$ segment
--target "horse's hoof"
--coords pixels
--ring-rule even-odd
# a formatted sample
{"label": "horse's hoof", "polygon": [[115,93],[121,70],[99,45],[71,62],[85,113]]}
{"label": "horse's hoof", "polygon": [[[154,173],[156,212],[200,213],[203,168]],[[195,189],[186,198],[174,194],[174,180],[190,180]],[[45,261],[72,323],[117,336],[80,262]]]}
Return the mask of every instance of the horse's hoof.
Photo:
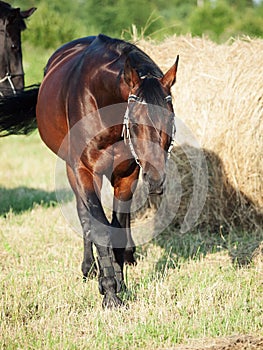
{"label": "horse's hoof", "polygon": [[135,259],[132,251],[127,250],[127,251],[124,252],[124,263],[131,266],[135,266],[137,265],[137,261]]}
{"label": "horse's hoof", "polygon": [[123,301],[115,294],[113,293],[107,293],[104,297],[103,299],[102,306],[105,309],[109,309],[123,307],[124,305]]}

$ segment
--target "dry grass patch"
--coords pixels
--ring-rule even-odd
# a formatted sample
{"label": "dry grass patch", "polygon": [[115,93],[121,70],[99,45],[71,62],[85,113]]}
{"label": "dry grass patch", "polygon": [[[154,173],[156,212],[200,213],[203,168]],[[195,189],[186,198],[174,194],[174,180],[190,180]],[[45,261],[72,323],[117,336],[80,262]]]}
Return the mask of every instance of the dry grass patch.
{"label": "dry grass patch", "polygon": [[[262,249],[263,233],[259,227],[262,202],[262,86],[262,40],[240,40],[228,45],[218,45],[206,40],[187,37],[174,37],[159,45],[146,42],[139,43],[164,69],[169,68],[178,52],[181,57],[177,86],[174,91],[177,115],[190,127],[197,137],[207,160],[209,173],[209,188],[206,205],[198,223],[201,230],[179,234],[178,223],[182,222],[192,189],[192,176],[189,170],[189,161],[180,147],[175,148],[173,155],[180,173],[184,190],[181,205],[174,223],[153,241],[137,249],[138,266],[127,269],[125,276],[129,291],[122,296],[128,305],[127,309],[109,311],[101,309],[101,302],[96,279],[83,284],[79,265],[82,257],[82,239],[73,233],[62,215],[54,194],[54,171],[56,159],[44,146],[36,135],[25,138],[12,137],[0,140],[1,161],[0,190],[0,349],[110,349],[130,349],[134,350],[173,349],[178,345],[183,349],[242,349],[234,346],[242,344],[248,349],[261,348],[263,323],[262,308],[263,278]],[[228,230],[225,235],[224,227],[242,226],[242,230]],[[254,338],[237,336],[241,334],[252,334]],[[200,150],[190,149],[193,157]],[[223,229],[210,230],[221,225]]]}

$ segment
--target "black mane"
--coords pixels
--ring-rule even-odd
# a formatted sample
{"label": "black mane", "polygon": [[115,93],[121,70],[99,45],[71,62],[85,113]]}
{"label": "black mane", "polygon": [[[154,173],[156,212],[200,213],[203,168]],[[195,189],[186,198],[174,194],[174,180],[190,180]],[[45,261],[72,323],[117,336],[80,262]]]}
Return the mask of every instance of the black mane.
{"label": "black mane", "polygon": [[128,53],[128,57],[130,61],[132,68],[136,69],[138,75],[143,78],[143,77],[147,77],[162,78],[163,74],[161,70],[160,69],[151,58],[142,51],[135,46],[133,46],[131,51]]}
{"label": "black mane", "polygon": [[121,40],[117,39],[113,39],[107,36],[101,34],[97,37],[110,48],[114,48],[121,55],[125,55],[129,60],[131,65],[136,71],[139,76],[143,79],[139,92],[139,96],[145,100],[148,104],[158,105],[162,107],[166,107],[165,98],[163,91],[160,86],[159,79],[163,77],[163,73],[154,61],[144,52],[136,46],[128,42]]}
{"label": "black mane", "polygon": [[[8,17],[12,11],[16,10],[9,4],[3,1],[0,1],[0,18],[4,20],[4,19],[8,18]],[[17,17],[14,23],[21,30],[25,30],[26,28],[26,24],[24,20],[21,16],[17,16]]]}
{"label": "black mane", "polygon": [[11,9],[11,5],[9,5],[9,4],[2,1],[0,1],[0,18],[4,19],[5,18],[6,18],[11,11],[12,7]]}
{"label": "black mane", "polygon": [[142,99],[148,104],[151,105],[159,106],[165,108],[167,108],[167,102],[165,101],[165,97],[166,97],[161,86],[160,82],[156,78],[148,77],[150,78],[145,78],[142,83],[139,90],[138,95]]}
{"label": "black mane", "polygon": [[151,58],[144,52],[135,45],[125,41],[118,39],[113,39],[107,36],[100,34],[97,38],[109,47],[109,48],[113,48],[118,51],[120,55],[122,54],[128,57],[130,61],[132,68],[136,69],[137,72],[140,77],[149,76],[157,78],[162,78],[163,74],[161,70]]}
{"label": "black mane", "polygon": [[6,10],[11,9],[11,5],[3,1],[0,1],[0,5],[2,12],[3,10],[4,9],[8,9]]}
{"label": "black mane", "polygon": [[138,95],[140,97],[147,103],[153,105],[157,105],[162,107],[166,107],[165,96],[162,89],[159,80],[164,76],[161,70],[149,56],[135,46],[134,48],[128,55],[131,65],[137,72],[137,73],[142,80],[142,83],[139,90]]}

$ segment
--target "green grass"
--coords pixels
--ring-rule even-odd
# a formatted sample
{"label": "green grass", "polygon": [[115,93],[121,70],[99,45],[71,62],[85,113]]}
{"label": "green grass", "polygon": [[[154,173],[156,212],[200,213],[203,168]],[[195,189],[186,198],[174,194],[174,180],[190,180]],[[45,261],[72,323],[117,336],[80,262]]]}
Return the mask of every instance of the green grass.
{"label": "green grass", "polygon": [[42,82],[44,71],[44,69],[48,61],[48,60],[55,50],[53,49],[45,49],[38,47],[31,46],[28,42],[24,43],[22,48],[23,52],[23,64],[25,75],[25,86],[33,85],[34,84],[38,84]]}
{"label": "green grass", "polygon": [[140,349],[165,349],[195,340],[242,334],[259,335],[262,331],[263,271],[262,254],[258,254],[258,259],[253,259],[253,254],[263,239],[263,232],[232,232],[223,237],[220,233],[204,232],[193,232],[181,236],[171,227],[153,241],[137,249],[138,266],[128,267],[125,272],[129,292],[123,296],[129,308],[109,311],[101,308],[102,299],[98,291],[96,279],[83,284],[80,269],[82,254],[82,238],[71,230],[61,212],[55,196],[54,179],[56,157],[41,143],[38,134],[27,137],[9,137],[0,140],[1,167],[0,178],[0,330],[0,349]]}

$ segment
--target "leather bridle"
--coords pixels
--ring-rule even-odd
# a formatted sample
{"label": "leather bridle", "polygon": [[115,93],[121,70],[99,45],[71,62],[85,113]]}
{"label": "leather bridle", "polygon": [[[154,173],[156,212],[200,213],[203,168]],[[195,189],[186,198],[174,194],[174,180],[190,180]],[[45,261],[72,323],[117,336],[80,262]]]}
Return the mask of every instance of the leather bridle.
{"label": "leather bridle", "polygon": [[[130,102],[134,102],[147,105],[147,102],[139,97],[133,94],[130,94],[128,98],[128,103],[126,111],[124,116],[122,132],[121,137],[122,137],[124,138],[124,142],[129,146],[131,153],[134,158],[136,163],[142,168],[142,166],[138,156],[135,150],[131,139],[129,123],[130,123],[130,119],[129,115],[130,111],[129,108],[129,104]],[[173,121],[171,138],[171,142],[167,151],[167,159],[169,159],[175,140],[176,127],[175,122],[175,118]],[[164,99],[167,103],[172,101],[172,99],[171,95],[167,95]]]}
{"label": "leather bridle", "polygon": [[[4,52],[6,60],[7,66],[6,64],[7,70],[4,76],[0,78],[0,83],[2,83],[6,81],[8,81],[9,84],[14,95],[15,93],[16,95],[16,90],[13,82],[12,79],[16,77],[23,76],[24,76],[24,73],[17,73],[15,74],[11,72],[10,65],[10,61],[7,48],[7,35],[6,24],[5,22],[4,29],[0,31],[4,36]],[[0,90],[0,96],[3,96],[3,94]]]}

